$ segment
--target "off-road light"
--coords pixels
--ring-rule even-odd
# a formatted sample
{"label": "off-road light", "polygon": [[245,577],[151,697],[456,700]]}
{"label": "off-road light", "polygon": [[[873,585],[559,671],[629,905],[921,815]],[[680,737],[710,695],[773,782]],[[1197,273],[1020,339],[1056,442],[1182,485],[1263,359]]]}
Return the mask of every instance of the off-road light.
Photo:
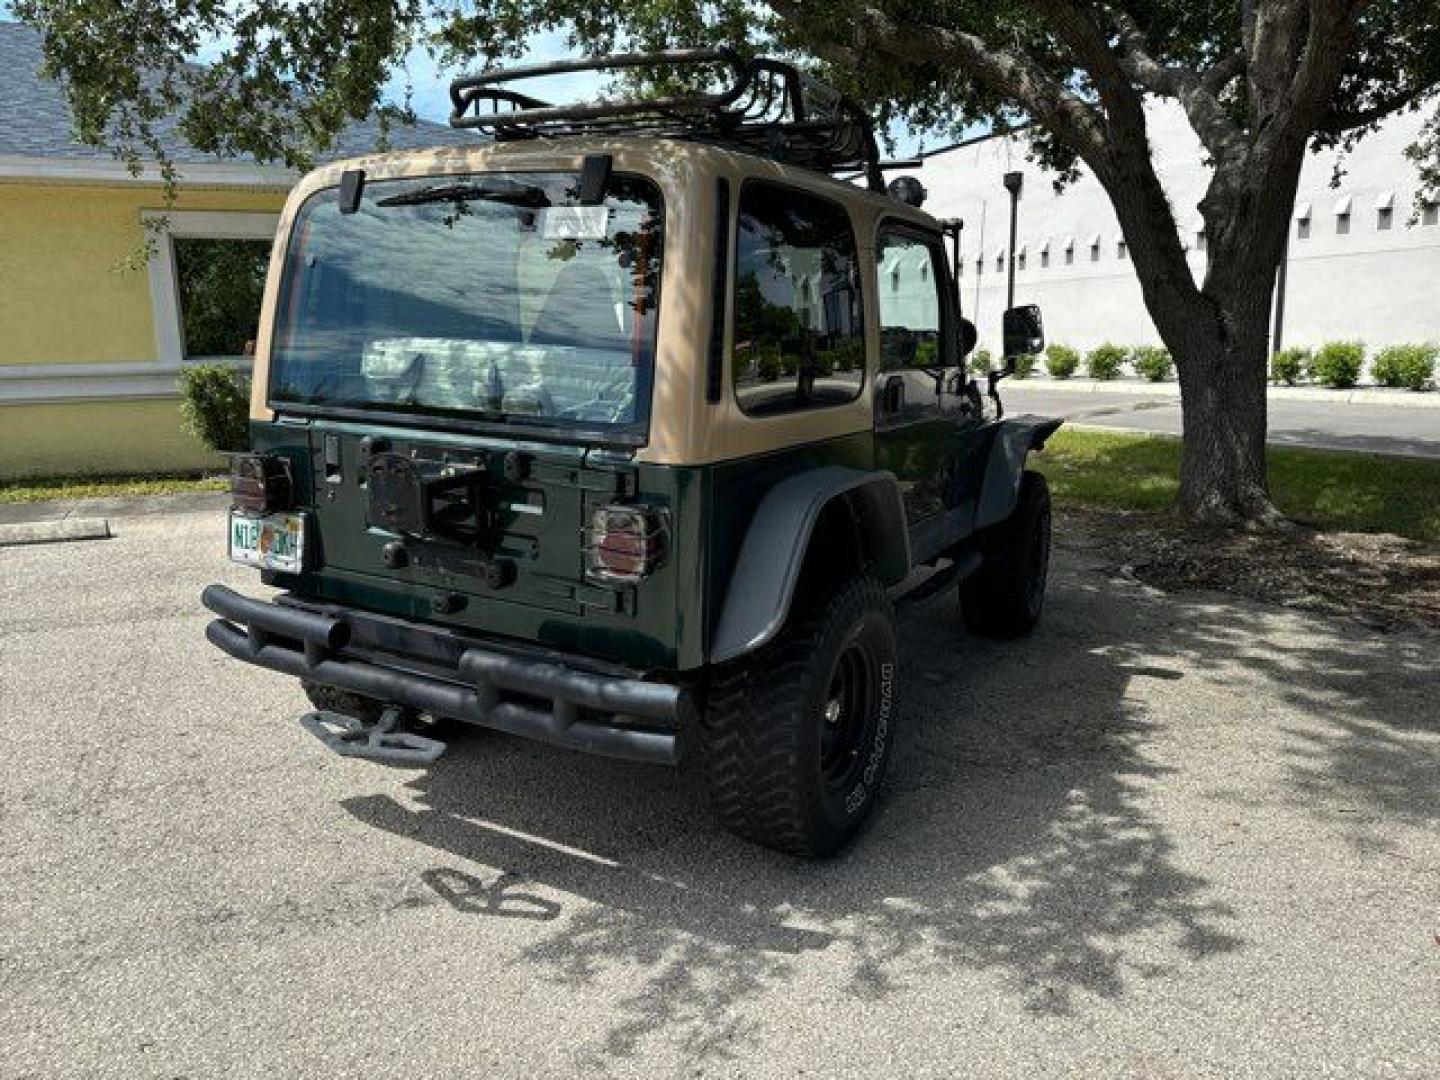
{"label": "off-road light", "polygon": [[291,508],[293,499],[293,488],[289,459],[275,455],[251,454],[237,454],[233,456],[230,488],[233,509],[262,513]]}
{"label": "off-road light", "polygon": [[901,176],[891,181],[887,189],[888,194],[907,205],[918,208],[922,207],[928,196],[928,191],[918,179],[912,176]]}
{"label": "off-road light", "polygon": [[637,582],[657,568],[665,553],[667,528],[663,514],[654,507],[613,505],[600,508],[594,512],[586,550],[586,575],[602,581],[629,583]]}

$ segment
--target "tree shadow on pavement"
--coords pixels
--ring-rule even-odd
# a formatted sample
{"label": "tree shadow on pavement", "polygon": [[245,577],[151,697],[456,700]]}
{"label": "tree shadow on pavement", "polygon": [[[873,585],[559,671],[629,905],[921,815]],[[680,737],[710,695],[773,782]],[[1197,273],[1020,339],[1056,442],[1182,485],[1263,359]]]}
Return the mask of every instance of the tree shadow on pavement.
{"label": "tree shadow on pavement", "polygon": [[[1229,601],[1165,597],[1068,553],[1062,561],[1042,631],[1021,643],[984,643],[962,635],[950,598],[932,600],[913,614],[901,633],[908,685],[888,791],[873,821],[846,852],[830,862],[797,862],[733,840],[713,827],[698,767],[669,771],[575,756],[495,735],[466,740],[413,782],[415,809],[382,795],[345,802],[357,819],[426,844],[446,857],[436,870],[457,910],[543,912],[551,901],[566,908],[525,955],[539,978],[601,990],[616,969],[645,970],[639,989],[611,1000],[613,1023],[595,1061],[631,1055],[647,1040],[671,1040],[692,1059],[724,1058],[747,1045],[747,1005],[793,978],[801,964],[822,963],[857,997],[886,998],[937,972],[962,967],[995,973],[1031,1011],[1059,1014],[1079,1012],[1089,1000],[1121,998],[1143,981],[1245,946],[1243,929],[1155,814],[1155,801],[1184,762],[1181,719],[1169,706],[1204,681],[1215,694],[1273,695],[1324,714],[1304,731],[1283,736],[1293,756],[1291,797],[1323,806],[1350,797],[1434,820],[1436,755],[1397,769],[1404,747],[1389,696],[1364,681],[1377,663],[1338,623],[1333,635],[1282,641],[1274,627],[1296,617]],[[1386,654],[1387,672],[1405,674],[1414,657]]]}

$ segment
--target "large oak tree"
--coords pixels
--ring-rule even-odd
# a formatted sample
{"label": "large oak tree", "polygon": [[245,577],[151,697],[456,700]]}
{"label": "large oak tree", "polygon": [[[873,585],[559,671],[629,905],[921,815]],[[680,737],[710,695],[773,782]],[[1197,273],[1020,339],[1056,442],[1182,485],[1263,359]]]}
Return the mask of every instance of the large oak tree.
{"label": "large oak tree", "polygon": [[[346,123],[380,107],[382,89],[415,48],[428,49],[440,62],[467,67],[519,53],[537,30],[567,29],[578,51],[724,42],[755,51],[778,49],[815,62],[847,90],[883,113],[928,126],[1034,122],[1037,155],[1064,175],[1087,167],[1112,198],[1153,321],[1177,360],[1185,418],[1180,507],[1197,519],[1229,522],[1272,518],[1265,471],[1267,320],[1304,155],[1310,147],[1340,144],[1397,112],[1427,105],[1440,87],[1440,0],[1120,0],[1110,3],[1079,0],[719,0],[624,0],[604,6],[578,0],[125,0],[17,0],[15,12],[45,32],[48,64],[65,79],[81,135],[136,160],[156,152],[155,127],[178,112],[185,135],[200,148],[301,165]],[[1145,102],[1152,97],[1178,101],[1210,159],[1212,178],[1199,207],[1208,235],[1208,265],[1202,282],[1195,281],[1147,140]],[[1422,167],[1433,166],[1433,147],[1417,149]],[[209,65],[190,63],[204,45]]]}

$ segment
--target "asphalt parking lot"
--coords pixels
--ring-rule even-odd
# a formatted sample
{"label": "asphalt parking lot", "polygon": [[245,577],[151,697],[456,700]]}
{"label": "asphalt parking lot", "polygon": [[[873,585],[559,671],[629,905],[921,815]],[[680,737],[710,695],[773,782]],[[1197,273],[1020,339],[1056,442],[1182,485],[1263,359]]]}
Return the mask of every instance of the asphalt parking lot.
{"label": "asphalt parking lot", "polygon": [[0,726],[6,735],[0,808],[0,1076],[395,1076],[1428,1076],[1440,1073],[1440,636],[1280,611],[1213,596],[1159,596],[1062,541],[1044,631],[1016,646],[977,643],[958,632],[949,596],[927,602],[904,628],[907,689],[888,799],[857,845],[831,863],[799,863],[734,842],[711,826],[698,775],[590,759],[491,734],[463,741],[430,770],[402,772],[331,756],[294,722],[305,702],[293,681],[236,664],[205,643],[198,590],[213,579],[259,593],[254,576],[223,561],[218,510],[116,519],[114,540],[0,550]]}
{"label": "asphalt parking lot", "polygon": [[[1267,438],[1274,445],[1440,458],[1440,394],[1380,391],[1381,401],[1347,402],[1336,392],[1308,388],[1282,397],[1273,391],[1268,403]],[[1178,435],[1181,429],[1181,407],[1173,386],[1157,390],[1140,383],[1108,385],[1104,392],[1087,392],[1084,382],[1068,386],[1047,381],[1041,384],[1019,380],[1002,384],[1002,397],[1010,411],[1065,417],[1069,422],[1142,433]]]}

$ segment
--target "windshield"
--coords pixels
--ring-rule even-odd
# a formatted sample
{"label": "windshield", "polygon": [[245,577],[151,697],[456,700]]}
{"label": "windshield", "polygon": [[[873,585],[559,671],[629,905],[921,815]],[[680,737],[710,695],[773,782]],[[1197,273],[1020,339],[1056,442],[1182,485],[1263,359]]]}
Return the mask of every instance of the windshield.
{"label": "windshield", "polygon": [[613,176],[601,206],[579,206],[577,174],[511,173],[370,182],[356,214],[340,214],[335,188],[315,194],[300,209],[289,245],[272,349],[271,400],[276,403],[474,417],[490,421],[643,431],[647,420],[661,260],[662,220],[659,192],[643,178]]}

